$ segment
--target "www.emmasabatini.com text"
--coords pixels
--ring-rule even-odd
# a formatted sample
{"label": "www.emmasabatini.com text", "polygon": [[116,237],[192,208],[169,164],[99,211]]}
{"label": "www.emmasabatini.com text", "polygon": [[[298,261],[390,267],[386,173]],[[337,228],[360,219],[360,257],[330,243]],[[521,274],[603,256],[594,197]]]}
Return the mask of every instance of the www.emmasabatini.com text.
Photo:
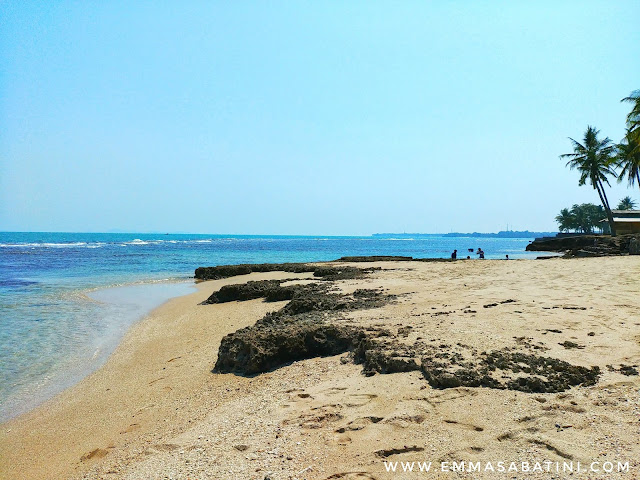
{"label": "www.emmasabatini.com text", "polygon": [[629,473],[629,462],[596,461],[583,463],[579,462],[554,462],[550,461],[534,462],[514,462],[502,461],[488,462],[445,461],[441,462],[421,461],[400,462],[384,461],[384,466],[387,472],[408,473],[449,472],[480,473],[488,473],[492,472],[499,473],[573,473],[577,474],[600,473]]}

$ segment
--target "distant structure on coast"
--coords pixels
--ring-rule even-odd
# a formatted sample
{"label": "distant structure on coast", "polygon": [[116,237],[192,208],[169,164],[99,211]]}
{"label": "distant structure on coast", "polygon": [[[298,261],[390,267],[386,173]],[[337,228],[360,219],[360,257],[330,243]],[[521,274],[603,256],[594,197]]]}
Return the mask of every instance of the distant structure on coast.
{"label": "distant structure on coast", "polygon": [[492,238],[533,238],[549,236],[555,236],[557,232],[534,232],[526,230],[524,231],[502,231],[495,233],[480,233],[476,232],[470,233],[465,233],[453,232],[444,234],[404,233],[377,233],[372,235],[373,237],[384,238],[405,238],[428,237],[469,237]]}
{"label": "distant structure on coast", "polygon": [[[617,234],[629,234],[640,233],[640,210],[612,210],[613,223],[614,223]],[[608,219],[605,219],[600,222],[603,226],[603,233],[610,233],[610,228]]]}

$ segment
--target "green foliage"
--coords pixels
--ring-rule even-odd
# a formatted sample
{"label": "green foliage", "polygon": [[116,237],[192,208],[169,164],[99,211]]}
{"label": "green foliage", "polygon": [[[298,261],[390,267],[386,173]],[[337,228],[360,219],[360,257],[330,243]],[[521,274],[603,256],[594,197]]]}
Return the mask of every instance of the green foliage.
{"label": "green foliage", "polygon": [[598,138],[599,131],[592,126],[588,126],[582,143],[570,138],[573,146],[573,153],[564,154],[559,157],[569,159],[566,165],[572,169],[576,169],[580,172],[579,187],[588,183],[597,191],[608,218],[612,236],[616,235],[611,209],[604,188],[604,184],[610,185],[608,177],[618,178],[613,168],[616,161],[616,145],[607,137],[602,140]]}
{"label": "green foliage", "polygon": [[[637,183],[640,188],[640,90],[636,90],[620,101],[632,104],[631,110],[626,118],[627,131],[625,137],[619,144],[615,144],[607,137],[602,140],[598,138],[599,131],[592,126],[588,126],[581,143],[571,138],[573,153],[564,154],[559,157],[567,160],[566,166],[579,171],[579,187],[588,183],[597,191],[603,207],[590,204],[574,205],[570,210],[565,207],[555,219],[561,230],[567,232],[571,230],[578,232],[590,233],[595,229],[601,229],[600,220],[606,215],[612,236],[616,235],[614,222],[604,185],[610,186],[609,177],[617,178],[619,183],[626,177],[630,187]],[[618,210],[634,209],[636,204],[629,196],[618,203]],[[616,173],[615,168],[620,168],[620,174]]]}
{"label": "green foliage", "polygon": [[562,209],[560,213],[555,219],[558,224],[561,232],[567,232],[571,230],[582,233],[590,234],[597,230],[602,230],[601,220],[606,219],[606,212],[602,206],[586,203],[588,204],[574,204],[570,210],[566,208]]}
{"label": "green foliage", "polygon": [[629,96],[622,99],[621,102],[627,102],[632,104],[632,108],[626,119],[627,126],[629,131],[635,139],[636,141],[640,141],[640,90],[634,90]]}
{"label": "green foliage", "polygon": [[[640,186],[640,140],[628,129],[626,135],[621,143],[617,145],[617,155],[616,157],[617,165],[621,170],[617,180],[620,182],[626,177],[630,187],[634,185],[637,180],[639,188]],[[640,128],[636,131],[640,132]]]}
{"label": "green foliage", "polygon": [[608,137],[602,140],[598,139],[599,130],[589,125],[585,132],[582,144],[572,138],[569,138],[572,143],[574,152],[566,154],[560,155],[561,158],[568,158],[569,160],[566,165],[572,169],[576,169],[580,172],[579,186],[583,186],[588,182],[592,185],[594,189],[598,189],[600,184],[606,183],[609,186],[608,176],[616,177],[616,173],[613,169],[616,147]]}
{"label": "green foliage", "polygon": [[631,210],[635,209],[637,203],[628,196],[627,196],[620,200],[620,201],[617,207],[618,210]]}

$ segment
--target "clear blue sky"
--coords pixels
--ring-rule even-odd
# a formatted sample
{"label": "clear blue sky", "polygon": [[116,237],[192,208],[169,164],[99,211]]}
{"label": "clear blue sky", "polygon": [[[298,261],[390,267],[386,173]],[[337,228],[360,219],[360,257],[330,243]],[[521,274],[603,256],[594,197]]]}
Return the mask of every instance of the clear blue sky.
{"label": "clear blue sky", "polygon": [[[589,123],[617,142],[622,137],[628,105],[619,100],[640,86],[640,33],[637,1],[457,1],[402,2],[338,1],[293,2],[9,1],[0,2],[0,230],[43,231],[145,231],[256,234],[367,234],[377,232],[495,231],[507,228],[553,231],[558,210],[576,203],[600,201],[593,188],[577,186],[579,176],[566,168],[557,155],[571,151],[568,137],[580,138]],[[612,204],[627,194],[640,202],[640,189],[614,184],[608,191]]]}

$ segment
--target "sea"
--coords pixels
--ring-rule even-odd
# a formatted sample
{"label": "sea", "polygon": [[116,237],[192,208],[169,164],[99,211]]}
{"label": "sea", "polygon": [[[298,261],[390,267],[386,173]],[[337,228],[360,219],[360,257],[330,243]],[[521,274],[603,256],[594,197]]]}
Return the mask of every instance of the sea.
{"label": "sea", "polygon": [[535,258],[539,253],[525,251],[525,247],[534,238],[502,238],[406,235],[359,236],[260,236],[181,234],[102,233],[33,233],[0,232],[0,421],[5,421],[30,410],[99,368],[113,351],[129,327],[165,301],[194,291],[194,271],[197,267],[228,264],[319,261],[333,260],[343,256],[366,255],[399,255],[420,258],[449,258],[453,249],[457,249],[459,258],[476,255],[467,249],[483,248],[487,259],[520,259]]}

